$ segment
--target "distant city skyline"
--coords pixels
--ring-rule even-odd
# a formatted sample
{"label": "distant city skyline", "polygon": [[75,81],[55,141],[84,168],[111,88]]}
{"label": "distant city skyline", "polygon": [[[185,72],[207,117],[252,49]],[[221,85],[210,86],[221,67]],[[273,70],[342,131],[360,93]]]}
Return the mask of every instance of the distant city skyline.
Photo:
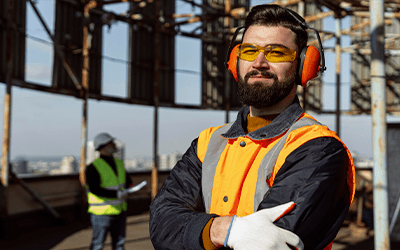
{"label": "distant city skyline", "polygon": [[[78,173],[80,164],[80,156],[65,155],[63,156],[20,156],[13,160],[11,160],[12,169],[17,174],[47,175],[68,174]],[[151,171],[154,164],[154,157],[150,156],[132,156],[126,157],[125,152],[126,143],[118,139],[114,139],[117,148],[117,152],[113,154],[113,156],[123,161],[128,172],[133,171],[147,170]],[[173,168],[178,161],[182,158],[182,154],[178,151],[174,151],[167,154],[159,154],[158,156],[159,170],[169,170]],[[86,167],[95,160],[100,157],[100,152],[95,149],[93,141],[88,141],[87,146]]]}
{"label": "distant city skyline", "polygon": [[[27,176],[59,175],[70,174],[79,174],[79,158],[72,156],[65,156],[61,158],[49,157],[40,157],[36,156],[32,159],[18,158],[19,159],[11,162],[13,172],[22,177]],[[125,167],[128,172],[145,171],[151,171],[153,166],[153,157],[129,157],[124,160]],[[159,154],[159,171],[167,170],[171,170],[182,157],[182,153],[176,151],[169,154]],[[373,161],[364,156],[352,151],[353,158],[356,168],[364,169],[373,168]]]}
{"label": "distant city skyline", "polygon": [[[60,158],[58,157],[42,157],[36,156],[31,159],[21,157],[10,162],[12,167],[13,172],[19,175],[30,176],[56,175],[71,174],[79,174],[79,158],[69,155]],[[153,166],[153,157],[129,157],[124,160],[125,167],[128,172],[143,171],[151,171]],[[171,170],[182,157],[182,153],[176,151],[169,154],[159,154],[159,170]]]}

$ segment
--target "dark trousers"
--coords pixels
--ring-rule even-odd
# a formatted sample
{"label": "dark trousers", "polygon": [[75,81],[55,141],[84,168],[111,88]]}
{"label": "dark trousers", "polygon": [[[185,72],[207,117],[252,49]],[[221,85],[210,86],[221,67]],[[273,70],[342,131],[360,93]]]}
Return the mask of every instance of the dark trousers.
{"label": "dark trousers", "polygon": [[126,212],[122,212],[121,214],[117,215],[96,215],[92,214],[90,215],[93,233],[92,241],[90,249],[93,250],[100,250],[103,248],[103,244],[106,239],[108,232],[112,233],[111,234],[112,242],[112,246],[113,250],[124,250],[125,239],[126,225]]}

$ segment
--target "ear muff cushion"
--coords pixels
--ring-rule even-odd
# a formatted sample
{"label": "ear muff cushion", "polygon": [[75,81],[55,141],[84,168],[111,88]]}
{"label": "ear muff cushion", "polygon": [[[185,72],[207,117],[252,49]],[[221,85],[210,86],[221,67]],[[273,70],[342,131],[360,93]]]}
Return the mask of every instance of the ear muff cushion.
{"label": "ear muff cushion", "polygon": [[300,72],[301,86],[306,87],[308,81],[318,76],[318,72],[320,71],[320,67],[321,57],[319,50],[316,47],[312,46],[307,46],[306,50],[303,50],[300,56],[301,59],[300,64]]}
{"label": "ear muff cushion", "polygon": [[236,81],[238,81],[238,61],[238,48],[240,45],[241,44],[237,44],[231,51],[229,57],[228,65],[228,69]]}

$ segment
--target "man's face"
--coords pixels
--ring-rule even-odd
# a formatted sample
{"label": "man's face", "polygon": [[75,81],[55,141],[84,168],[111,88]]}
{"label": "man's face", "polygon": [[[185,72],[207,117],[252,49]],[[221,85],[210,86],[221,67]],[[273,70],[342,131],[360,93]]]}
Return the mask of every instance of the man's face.
{"label": "man's face", "polygon": [[108,143],[100,150],[100,152],[101,154],[107,156],[111,156],[118,151],[117,150],[115,143],[112,141]]}
{"label": "man's face", "polygon": [[[247,61],[239,58],[239,88],[238,92],[239,98],[244,104],[252,106],[258,109],[266,108],[278,103],[296,89],[295,79],[296,79],[297,60],[289,62],[270,62],[265,57],[265,52],[260,52],[254,61]],[[297,46],[295,42],[295,33],[289,29],[281,26],[276,26],[270,27],[254,25],[249,27],[244,36],[242,44],[249,43],[259,46],[278,45],[297,51]]]}

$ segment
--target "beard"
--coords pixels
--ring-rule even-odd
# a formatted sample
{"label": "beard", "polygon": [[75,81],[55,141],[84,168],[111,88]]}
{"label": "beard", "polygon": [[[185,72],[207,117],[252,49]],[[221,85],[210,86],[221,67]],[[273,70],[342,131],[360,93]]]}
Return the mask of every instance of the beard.
{"label": "beard", "polygon": [[[242,104],[254,107],[257,109],[261,109],[270,107],[278,103],[290,94],[295,84],[295,77],[282,81],[278,81],[278,77],[274,74],[265,70],[254,70],[246,74],[244,78],[239,77],[238,88],[238,99]],[[271,86],[264,86],[264,83],[260,81],[257,81],[250,85],[248,83],[249,78],[253,75],[259,74],[260,72],[262,76],[272,77],[274,81]]]}

